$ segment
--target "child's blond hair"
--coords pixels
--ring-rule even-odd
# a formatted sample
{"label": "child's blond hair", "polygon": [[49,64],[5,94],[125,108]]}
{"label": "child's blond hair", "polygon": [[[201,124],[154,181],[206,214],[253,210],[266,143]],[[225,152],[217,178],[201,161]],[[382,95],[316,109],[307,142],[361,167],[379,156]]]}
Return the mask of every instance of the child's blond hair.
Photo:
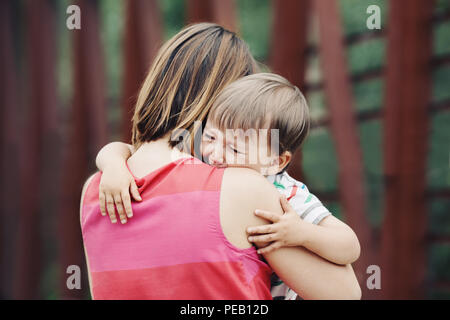
{"label": "child's blond hair", "polygon": [[219,94],[212,107],[208,118],[222,130],[231,129],[241,129],[245,130],[252,129],[278,129],[279,151],[280,155],[287,151],[294,152],[301,144],[308,134],[310,123],[308,106],[305,98],[298,88],[281,76],[269,73],[259,73],[246,76],[230,84]]}

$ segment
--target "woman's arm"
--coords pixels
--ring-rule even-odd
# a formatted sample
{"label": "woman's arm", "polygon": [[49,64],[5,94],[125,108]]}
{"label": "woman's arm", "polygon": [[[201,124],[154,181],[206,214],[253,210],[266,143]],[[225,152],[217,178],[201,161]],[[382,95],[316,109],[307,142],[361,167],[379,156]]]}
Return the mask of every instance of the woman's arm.
{"label": "woman's arm", "polygon": [[351,265],[336,265],[329,262],[309,251],[303,248],[295,247],[284,247],[273,251],[264,255],[269,264],[279,277],[303,299],[314,299],[339,300],[344,299],[353,300],[357,300],[361,299],[361,290]]}
{"label": "woman's arm", "polygon": [[101,149],[96,158],[96,163],[99,170],[102,171],[102,175],[99,187],[99,197],[101,214],[105,216],[107,212],[112,223],[116,223],[117,221],[115,210],[116,207],[122,224],[127,222],[127,218],[133,217],[130,194],[135,200],[140,201],[142,200],[133,176],[129,171],[126,165],[126,160],[134,153],[134,148],[130,145],[119,142],[112,142]]}
{"label": "woman's arm", "polygon": [[[303,248],[295,247],[284,247],[262,255],[272,268],[284,282],[304,299],[361,299],[361,290],[355,275],[350,265],[336,265]],[[266,225],[268,221],[254,215],[255,209],[261,209],[280,216],[283,214],[279,199],[279,193],[267,180],[256,172],[252,173],[248,170],[237,168],[229,168],[225,170],[224,180],[222,184],[222,192],[226,199],[225,209],[233,215],[233,223],[222,221],[222,227],[229,241],[239,247],[244,247],[245,243],[250,244],[247,239],[246,229],[251,226]],[[264,247],[268,243],[254,243],[259,247]]]}

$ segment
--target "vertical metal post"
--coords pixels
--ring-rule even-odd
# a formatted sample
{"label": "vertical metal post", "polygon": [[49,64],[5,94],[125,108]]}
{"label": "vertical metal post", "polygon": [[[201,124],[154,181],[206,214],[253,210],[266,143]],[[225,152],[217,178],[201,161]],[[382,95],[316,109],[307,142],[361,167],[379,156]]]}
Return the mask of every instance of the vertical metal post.
{"label": "vertical metal post", "polygon": [[430,100],[431,85],[430,80],[430,63],[432,52],[432,21],[433,1],[410,0],[412,1],[396,0],[389,3],[389,14],[385,105],[384,120],[385,211],[382,233],[382,256],[384,277],[382,283],[384,294],[383,298],[392,299],[412,299],[423,298],[426,260],[425,252],[427,223],[425,191],[426,187],[426,164],[428,129],[428,118],[427,107]]}
{"label": "vertical metal post", "polygon": [[[274,23],[271,38],[270,66],[273,71],[283,76],[302,90],[304,86],[306,62],[307,32],[310,5],[309,0],[275,0],[272,2],[273,6]],[[298,150],[294,155],[288,170],[288,173],[295,178],[300,180],[302,175],[301,151]]]}
{"label": "vertical metal post", "polygon": [[366,272],[367,265],[371,264],[372,245],[371,230],[366,215],[366,203],[365,184],[362,154],[358,138],[358,130],[353,108],[353,101],[343,40],[342,22],[341,22],[336,1],[318,0],[313,2],[318,15],[320,40],[319,45],[322,70],[324,76],[325,90],[327,102],[330,112],[331,130],[335,143],[339,168],[338,177],[338,183],[340,200],[346,221],[355,231],[361,243],[361,256],[355,264],[355,271],[362,286],[364,298],[369,294],[365,286]]}
{"label": "vertical metal post", "polygon": [[157,0],[128,0],[126,3],[126,22],[124,42],[124,75],[122,105],[122,139],[130,144],[131,138],[131,121],[140,87],[145,76],[162,42],[162,25]]}
{"label": "vertical metal post", "polygon": [[[74,52],[74,93],[68,142],[65,147],[63,174],[61,190],[60,229],[61,246],[60,256],[61,280],[60,287],[62,298],[85,298],[88,291],[86,268],[83,250],[79,215],[81,191],[84,182],[95,169],[94,164],[95,155],[101,146],[105,145],[107,135],[106,124],[103,58],[99,33],[98,0],[80,0],[76,3],[80,8],[82,13],[81,30],[74,30],[73,38]],[[83,272],[82,290],[69,290],[66,285],[66,270],[69,265],[78,265]]]}

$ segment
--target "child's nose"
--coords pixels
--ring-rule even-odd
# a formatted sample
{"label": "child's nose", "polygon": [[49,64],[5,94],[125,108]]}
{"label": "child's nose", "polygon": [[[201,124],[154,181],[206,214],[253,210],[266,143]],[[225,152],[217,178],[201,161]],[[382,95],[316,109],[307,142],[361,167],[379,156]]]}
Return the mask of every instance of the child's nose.
{"label": "child's nose", "polygon": [[223,164],[223,160],[219,157],[214,156],[216,155],[211,155],[209,158],[209,160],[210,164],[215,165]]}
{"label": "child's nose", "polygon": [[214,148],[209,156],[210,162],[213,164],[223,164],[223,158],[222,149],[220,149],[216,147],[217,148]]}

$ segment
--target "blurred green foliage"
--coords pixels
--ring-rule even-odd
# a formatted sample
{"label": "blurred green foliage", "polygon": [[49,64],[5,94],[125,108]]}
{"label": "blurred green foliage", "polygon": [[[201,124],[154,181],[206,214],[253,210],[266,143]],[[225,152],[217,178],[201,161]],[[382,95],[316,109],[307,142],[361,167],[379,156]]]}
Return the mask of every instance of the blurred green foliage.
{"label": "blurred green foliage", "polygon": [[384,65],[385,59],[385,39],[373,39],[363,42],[357,43],[348,47],[347,56],[349,63],[349,72],[352,74],[360,73],[367,70],[378,69]]}
{"label": "blurred green foliage", "polygon": [[367,8],[371,5],[377,5],[380,7],[381,21],[381,26],[383,29],[386,25],[387,17],[387,0],[339,0],[339,4],[342,22],[345,34],[352,34],[364,32],[367,32],[366,21],[368,15],[366,12]]}
{"label": "blurred green foliage", "polygon": [[164,26],[164,35],[165,39],[168,39],[174,35],[180,30],[182,29],[185,24],[184,22],[186,17],[185,16],[186,6],[184,0],[157,0],[162,14],[162,18]]}
{"label": "blurred green foliage", "polygon": [[438,102],[443,100],[450,99],[450,91],[449,87],[450,79],[450,66],[445,66],[438,69],[434,70],[432,77],[432,102]]}
{"label": "blurred green foliage", "polygon": [[336,191],[338,165],[333,144],[333,141],[329,131],[327,128],[318,128],[320,129],[313,130],[305,142],[303,148],[303,158],[304,174],[308,188],[312,191],[318,191],[324,193]]}
{"label": "blurred green foliage", "polygon": [[431,129],[429,143],[428,166],[428,185],[433,188],[442,188],[450,186],[450,141],[449,134],[450,114],[448,111],[435,114],[431,119],[430,124]]}
{"label": "blurred green foliage", "polygon": [[272,26],[272,20],[270,2],[269,0],[239,0],[237,3],[238,14],[237,14],[239,30],[242,37],[248,44],[254,57],[259,61],[264,61],[267,59],[269,52],[269,46],[271,35],[270,31]]}
{"label": "blurred green foliage", "polygon": [[429,276],[431,281],[450,281],[450,251],[447,244],[435,244],[430,246],[429,255]]}
{"label": "blurred green foliage", "polygon": [[429,219],[430,224],[429,228],[431,233],[434,235],[445,236],[450,234],[450,199],[439,199],[431,202],[429,210],[430,214],[430,221]]}
{"label": "blurred green foliage", "polygon": [[365,184],[367,196],[367,208],[369,223],[370,221],[375,228],[381,227],[383,207],[383,178],[382,139],[382,133],[381,122],[378,120],[374,120],[362,123],[359,125],[360,138],[359,140],[361,145],[363,156],[365,174],[366,184]]}
{"label": "blurred green foliage", "polygon": [[377,78],[379,79],[372,79],[353,84],[353,91],[355,102],[355,108],[359,111],[367,111],[381,108],[383,103],[384,94],[384,80]]}

